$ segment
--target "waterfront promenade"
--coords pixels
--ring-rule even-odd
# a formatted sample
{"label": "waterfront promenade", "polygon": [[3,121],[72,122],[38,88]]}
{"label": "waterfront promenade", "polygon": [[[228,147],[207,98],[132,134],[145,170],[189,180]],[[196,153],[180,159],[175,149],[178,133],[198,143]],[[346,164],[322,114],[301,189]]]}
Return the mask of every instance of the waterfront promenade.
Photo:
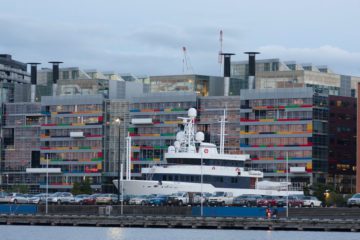
{"label": "waterfront promenade", "polygon": [[[360,208],[351,209],[347,208],[306,208],[290,209],[288,219],[284,215],[283,210],[277,219],[266,219],[262,216],[252,217],[208,216],[202,217],[197,215],[199,208],[183,207],[141,207],[125,206],[123,216],[119,213],[120,206],[116,206],[112,207],[111,211],[106,211],[106,207],[90,206],[50,206],[48,215],[44,214],[42,205],[36,214],[0,214],[0,224],[5,225],[40,225],[63,226],[81,226],[114,227],[148,227],[177,228],[222,229],[263,230],[287,230],[310,231],[349,231],[356,232],[360,231]],[[262,209],[252,208],[255,212]],[[203,212],[209,214],[208,208]],[[249,210],[246,208],[239,208],[245,210]],[[219,212],[222,208],[217,208]]]}

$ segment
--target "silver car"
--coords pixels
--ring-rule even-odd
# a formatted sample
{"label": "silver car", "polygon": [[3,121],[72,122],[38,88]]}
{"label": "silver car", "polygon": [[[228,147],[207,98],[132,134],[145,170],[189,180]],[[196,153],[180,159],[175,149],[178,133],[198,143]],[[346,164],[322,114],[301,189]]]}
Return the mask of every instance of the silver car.
{"label": "silver car", "polygon": [[148,203],[149,196],[145,195],[139,195],[141,196],[137,196],[130,199],[129,202],[130,205],[147,205]]}
{"label": "silver car", "polygon": [[75,201],[75,200],[72,194],[68,192],[58,192],[53,194],[48,197],[48,201],[49,203],[62,204],[66,203],[64,204],[74,203]]}
{"label": "silver car", "polygon": [[29,198],[28,195],[19,193],[11,193],[9,197],[9,203],[15,203],[13,204],[23,203],[27,203],[29,202]]}
{"label": "silver car", "polygon": [[0,203],[9,203],[10,197],[9,193],[4,192],[0,192]]}
{"label": "silver car", "polygon": [[347,206],[350,207],[356,206],[360,207],[360,193],[357,193],[347,200]]}
{"label": "silver car", "polygon": [[45,203],[46,199],[46,193],[39,193],[41,194],[37,194],[29,198],[29,203],[36,204],[40,204]]}

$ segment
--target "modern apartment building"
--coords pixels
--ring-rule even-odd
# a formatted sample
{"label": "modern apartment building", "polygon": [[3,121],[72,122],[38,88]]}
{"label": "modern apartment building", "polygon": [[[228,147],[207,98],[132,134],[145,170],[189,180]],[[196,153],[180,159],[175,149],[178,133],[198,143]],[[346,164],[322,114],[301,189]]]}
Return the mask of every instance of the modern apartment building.
{"label": "modern apartment building", "polygon": [[28,92],[30,81],[30,76],[27,71],[27,67],[26,63],[23,63],[12,59],[12,56],[7,54],[0,54],[0,103],[13,102],[24,102],[30,100],[30,93]]}
{"label": "modern apartment building", "polygon": [[[41,101],[42,112],[44,116],[44,121],[41,127],[40,142],[41,140],[40,153],[40,163],[43,167],[49,160],[49,167],[57,167],[61,168],[61,174],[50,176],[49,181],[50,189],[57,190],[72,188],[73,183],[82,181],[86,178],[89,178],[93,189],[101,189],[103,166],[104,159],[103,154],[103,137],[104,133],[103,126],[103,116],[104,112],[103,105],[104,100],[102,95],[86,95],[84,96],[59,96],[43,97]],[[46,187],[44,182],[39,185],[42,188]]]}
{"label": "modern apartment building", "polygon": [[132,168],[133,176],[136,177],[140,176],[141,167],[165,162],[164,161],[164,153],[167,149],[175,140],[176,132],[180,130],[179,125],[183,122],[178,117],[187,117],[187,110],[192,107],[197,107],[196,94],[195,92],[190,93],[182,92],[180,93],[157,93],[144,95],[143,97],[135,97],[131,99],[129,111],[130,119],[129,131],[132,139]]}
{"label": "modern apartment building", "polygon": [[42,123],[43,119],[41,112],[41,105],[38,103],[6,103],[4,106],[5,111],[2,128],[2,145],[0,162],[1,176],[1,187],[8,190],[17,185],[28,185],[30,192],[39,192],[38,184],[41,180],[38,175],[30,174],[26,173],[26,168],[34,167],[38,167],[40,163],[40,124]]}
{"label": "modern apartment building", "polygon": [[222,96],[216,96],[214,97],[198,97],[197,105],[198,107],[198,115],[197,130],[205,133],[205,140],[209,142],[214,143],[218,146],[220,146],[220,121],[223,116],[225,116],[226,123],[225,124],[225,133],[224,152],[230,154],[240,154],[240,133],[240,96],[230,96],[226,97]]}
{"label": "modern apartment building", "polygon": [[356,98],[351,97],[333,96],[329,96],[329,109],[328,132],[329,139],[328,144],[328,176],[326,182],[340,192],[345,193],[356,193],[355,185],[356,179],[355,180],[356,166],[356,136],[357,128],[356,124],[357,120],[357,102]]}
{"label": "modern apartment building", "polygon": [[301,189],[305,186],[313,182],[312,176],[313,168],[313,159],[312,152],[313,144],[312,140],[313,134],[313,90],[309,88],[287,89],[260,89],[242,90],[240,95],[241,105],[240,112],[241,116],[240,121],[240,151],[251,155],[251,163],[249,167],[263,171],[265,178],[275,180],[282,181],[286,181],[286,173],[288,173],[294,189]]}

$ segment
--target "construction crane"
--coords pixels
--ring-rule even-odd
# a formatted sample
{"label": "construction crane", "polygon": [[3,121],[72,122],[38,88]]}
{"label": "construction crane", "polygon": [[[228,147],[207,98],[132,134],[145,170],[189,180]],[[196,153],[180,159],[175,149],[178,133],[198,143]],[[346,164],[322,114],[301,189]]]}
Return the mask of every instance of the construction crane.
{"label": "construction crane", "polygon": [[182,59],[183,64],[183,68],[182,70],[183,74],[193,74],[194,71],[193,70],[189,56],[188,56],[186,47],[184,47],[186,46],[182,47],[183,55],[183,61]]}

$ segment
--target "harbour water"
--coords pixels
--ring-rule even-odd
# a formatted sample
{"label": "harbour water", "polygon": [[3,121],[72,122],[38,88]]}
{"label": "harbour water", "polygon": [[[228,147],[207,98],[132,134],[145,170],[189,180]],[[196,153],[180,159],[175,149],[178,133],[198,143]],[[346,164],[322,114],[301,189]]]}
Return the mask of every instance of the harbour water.
{"label": "harbour water", "polygon": [[63,227],[41,226],[26,226],[2,225],[0,228],[0,239],[3,240],[55,240],[169,240],[223,240],[276,240],[307,240],[318,239],[335,240],[360,240],[360,233],[344,232],[317,232],[283,231],[244,230],[217,230],[195,229],[173,229],[151,228],[121,228],[81,227]]}

